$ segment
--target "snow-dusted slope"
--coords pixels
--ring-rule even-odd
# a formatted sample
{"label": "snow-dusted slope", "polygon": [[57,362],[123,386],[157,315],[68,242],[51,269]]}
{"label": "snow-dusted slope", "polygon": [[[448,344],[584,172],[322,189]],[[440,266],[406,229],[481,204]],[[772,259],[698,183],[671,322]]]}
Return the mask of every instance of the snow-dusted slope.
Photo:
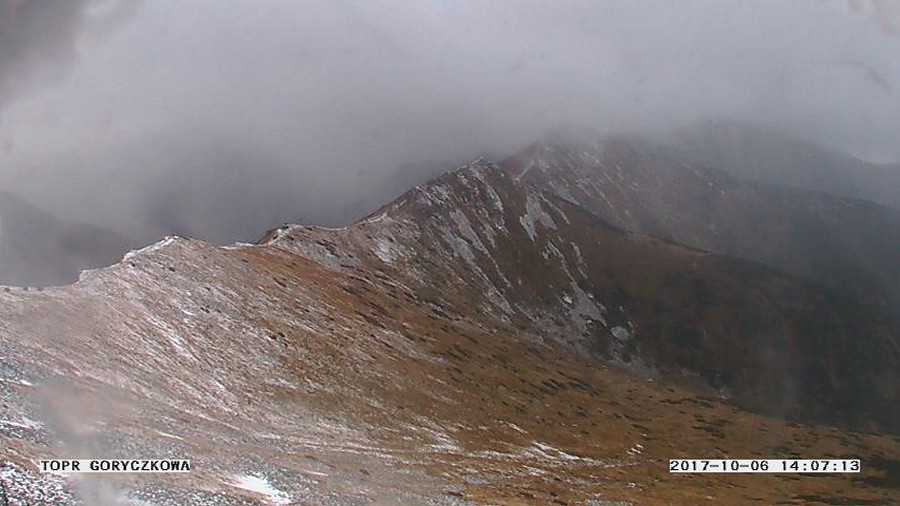
{"label": "snow-dusted slope", "polygon": [[[751,263],[712,255],[644,236],[629,234],[601,222],[574,198],[566,198],[553,182],[572,183],[563,177],[553,179],[548,172],[555,169],[568,175],[566,167],[538,167],[549,180],[541,186],[521,179],[521,175],[480,160],[416,189],[352,228],[338,231],[296,228],[276,232],[265,240],[348,273],[363,261],[388,278],[404,283],[442,312],[478,316],[512,326],[538,339],[560,343],[585,355],[598,356],[626,365],[642,375],[690,370],[721,390],[729,390],[740,405],[767,412],[854,423],[865,421],[891,426],[899,415],[890,405],[896,394],[882,385],[896,382],[897,334],[882,310]],[[583,180],[594,195],[603,189],[589,173]]]}
{"label": "snow-dusted slope", "polygon": [[[84,273],[74,286],[32,291],[0,291],[0,437],[3,441],[1,481],[14,504],[68,504],[78,494],[90,504],[586,504],[615,499],[643,504],[669,504],[674,497],[689,503],[709,493],[709,484],[685,484],[669,476],[663,460],[673,456],[789,454],[797,444],[821,457],[828,452],[900,458],[897,442],[877,435],[853,437],[740,412],[712,397],[729,395],[755,409],[815,418],[831,412],[855,423],[842,403],[854,392],[836,381],[799,384],[810,373],[846,378],[856,364],[832,363],[829,349],[854,346],[849,333],[868,333],[886,361],[896,356],[881,348],[896,337],[878,318],[813,287],[758,267],[612,228],[571,202],[521,183],[499,166],[480,160],[411,191],[363,221],[342,230],[289,226],[271,232],[260,244],[219,248],[176,236],[126,256],[117,266]],[[94,476],[68,481],[34,472],[34,460],[41,457],[191,458],[194,472],[179,476]],[[790,481],[761,491],[735,491],[716,477],[710,483],[736,498],[790,494]],[[895,392],[875,390],[855,411],[880,424],[878,407]],[[657,383],[672,375],[718,381],[719,392]],[[850,477],[835,476],[816,483],[817,494],[850,488]],[[795,363],[768,362],[783,349],[800,352]],[[891,491],[876,487],[859,497],[881,500]],[[884,363],[872,362],[873,374],[886,374]],[[804,327],[824,314],[824,326]]]}
{"label": "snow-dusted slope", "polygon": [[843,198],[823,193],[761,183],[737,178],[717,169],[697,164],[669,149],[630,139],[583,140],[549,137],[503,162],[504,167],[530,185],[577,204],[606,222],[629,231],[661,237],[696,248],[761,263],[785,272],[865,296],[886,297],[896,308],[900,306],[900,225],[900,211],[863,201]]}

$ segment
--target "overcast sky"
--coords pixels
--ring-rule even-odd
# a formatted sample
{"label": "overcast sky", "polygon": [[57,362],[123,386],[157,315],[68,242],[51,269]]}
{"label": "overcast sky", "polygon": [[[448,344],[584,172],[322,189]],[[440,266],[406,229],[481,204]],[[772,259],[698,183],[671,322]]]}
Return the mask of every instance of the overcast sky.
{"label": "overcast sky", "polygon": [[475,0],[388,1],[372,0],[148,0],[142,1],[0,0],[0,187],[13,190],[58,215],[98,223],[143,237],[170,232],[198,235],[221,242],[257,235],[285,220],[340,225],[375,207],[414,173],[481,154],[506,154],[528,143],[550,128],[574,123],[603,131],[659,131],[705,119],[731,119],[767,123],[875,161],[900,160],[900,26],[890,14],[900,2],[796,0],[593,0],[589,1]]}

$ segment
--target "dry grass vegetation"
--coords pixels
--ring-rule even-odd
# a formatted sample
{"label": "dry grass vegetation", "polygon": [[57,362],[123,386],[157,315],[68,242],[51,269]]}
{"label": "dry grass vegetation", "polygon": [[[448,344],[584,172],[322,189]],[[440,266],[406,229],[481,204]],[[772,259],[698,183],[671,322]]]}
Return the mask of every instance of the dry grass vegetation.
{"label": "dry grass vegetation", "polygon": [[[589,504],[591,499],[639,504],[889,504],[900,499],[900,440],[894,435],[795,422],[742,410],[734,402],[762,412],[775,408],[815,422],[848,397],[840,382],[846,372],[830,348],[852,345],[841,329],[864,322],[819,289],[762,268],[611,228],[566,201],[528,193],[494,167],[481,162],[416,190],[361,223],[343,230],[291,227],[271,232],[259,245],[215,248],[194,240],[174,239],[129,257],[114,267],[85,275],[77,285],[35,293],[2,293],[4,420],[38,420],[31,433],[0,426],[4,458],[30,468],[35,457],[83,452],[135,456],[179,455],[196,460],[190,476],[125,478],[115,483],[123,489],[159,486],[254,497],[228,484],[235,474],[261,474],[298,504],[404,504],[464,500],[480,505]],[[754,458],[861,458],[864,471],[857,475],[669,475],[669,458]],[[40,406],[61,382],[70,399],[102,399],[100,413],[61,410],[75,418],[67,432],[59,412]],[[752,350],[783,345],[799,362],[771,371]],[[810,370],[836,375],[818,387],[785,393],[787,385],[806,379]],[[709,382],[721,375],[735,394],[730,402]],[[876,317],[865,328],[885,333]]]}

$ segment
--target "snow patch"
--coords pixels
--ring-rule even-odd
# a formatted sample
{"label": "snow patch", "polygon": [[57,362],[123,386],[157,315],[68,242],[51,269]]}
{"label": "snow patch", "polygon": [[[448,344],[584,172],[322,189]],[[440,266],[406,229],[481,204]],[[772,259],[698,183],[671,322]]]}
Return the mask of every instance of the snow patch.
{"label": "snow patch", "polygon": [[42,423],[29,419],[26,417],[21,417],[23,418],[21,422],[15,422],[11,420],[6,420],[0,419],[0,425],[4,425],[26,429],[30,430],[34,430],[43,427]]}
{"label": "snow patch", "polygon": [[128,261],[140,256],[160,250],[176,242],[180,238],[176,236],[168,236],[157,242],[140,249],[127,252],[123,257],[123,261]]}
{"label": "snow patch", "polygon": [[369,223],[369,224],[381,222],[387,215],[387,212],[383,212],[375,216],[369,218],[364,221],[364,223]]}
{"label": "snow patch", "polygon": [[571,222],[566,214],[554,204],[547,200],[542,198],[543,202],[555,212],[559,215],[566,224],[571,224]]}
{"label": "snow patch", "polygon": [[[0,382],[12,384],[17,384],[22,386],[31,387],[35,386],[35,384],[25,379],[16,379],[0,378]],[[6,357],[0,357],[0,361],[1,360]]]}
{"label": "snow patch", "polygon": [[522,452],[545,459],[565,461],[590,461],[593,460],[570,454],[549,444],[538,441],[534,441],[532,447]]}
{"label": "snow patch", "polygon": [[271,505],[287,505],[292,501],[291,497],[286,493],[274,487],[265,477],[261,477],[250,475],[235,475],[229,484],[236,488],[259,494],[265,497],[267,503]]}
{"label": "snow patch", "polygon": [[183,438],[179,436],[162,431],[158,430],[155,430],[156,433],[164,437],[177,440],[183,440]]}
{"label": "snow patch", "polygon": [[505,425],[522,434],[527,434],[527,431],[515,424],[509,421],[505,422],[504,421]]}
{"label": "snow patch", "polygon": [[249,243],[243,242],[237,242],[230,245],[223,246],[222,248],[226,250],[239,250],[256,247],[257,245]]}
{"label": "snow patch", "polygon": [[377,237],[375,243],[374,254],[383,262],[387,264],[392,264],[399,257],[398,252],[394,246],[394,244],[384,237]]}
{"label": "snow patch", "polygon": [[504,209],[503,204],[501,199],[492,186],[484,177],[483,168],[477,165],[473,170],[474,175],[479,182],[481,182],[493,205],[496,210],[502,213]]}
{"label": "snow patch", "polygon": [[475,261],[475,256],[467,241],[446,229],[442,231],[442,236],[446,244],[448,244],[456,256],[462,258],[471,266],[477,269],[477,265]]}
{"label": "snow patch", "polygon": [[464,213],[456,209],[455,209],[449,213],[451,218],[454,221],[465,239],[479,250],[483,252],[487,253],[487,250],[483,243],[471,225],[468,219]]}
{"label": "snow patch", "polygon": [[535,242],[536,236],[536,231],[535,224],[539,223],[548,229],[557,229],[556,224],[551,217],[541,206],[540,202],[533,194],[529,193],[526,197],[526,212],[519,220],[531,240]]}

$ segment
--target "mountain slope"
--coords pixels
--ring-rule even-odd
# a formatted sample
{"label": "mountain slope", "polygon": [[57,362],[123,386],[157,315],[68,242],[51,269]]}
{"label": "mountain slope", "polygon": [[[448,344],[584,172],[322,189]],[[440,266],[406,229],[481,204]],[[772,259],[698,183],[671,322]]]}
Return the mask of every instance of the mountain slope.
{"label": "mountain slope", "polygon": [[766,264],[779,270],[866,297],[887,299],[894,307],[900,307],[900,217],[900,212],[863,201],[843,199],[822,193],[764,184],[736,178],[716,169],[692,165],[673,156],[666,149],[623,139],[613,139],[598,142],[550,138],[503,162],[506,169],[534,188],[548,188],[559,198],[576,203],[607,222],[624,229],[665,238],[700,249]]}
{"label": "mountain slope", "polygon": [[845,198],[865,200],[900,210],[900,165],[870,163],[826,149],[813,143],[797,139],[746,124],[722,122],[715,122],[684,130],[675,136],[672,146],[682,157],[693,160],[698,164],[719,168],[737,177],[807,190],[816,190]]}
{"label": "mountain slope", "polygon": [[279,232],[265,240],[331,264],[353,266],[356,258],[332,257],[334,251],[376,256],[391,279],[408,279],[419,295],[451,307],[458,315],[481,314],[583,352],[626,363],[637,371],[692,372],[718,387],[732,390],[737,403],[752,409],[810,419],[839,418],[848,423],[877,419],[887,427],[900,425],[894,401],[897,395],[898,336],[884,312],[849,297],[750,263],[713,255],[612,228],[579,206],[516,180],[505,169],[480,161],[408,193],[396,203],[349,230]]}
{"label": "mountain slope", "polygon": [[[8,461],[0,481],[28,504],[71,504],[71,486],[34,473],[32,460],[41,456],[190,457],[196,470],[188,476],[91,476],[76,483],[79,493],[101,505],[143,500],[158,504],[581,504],[615,500],[641,504],[802,501],[889,502],[897,498],[890,472],[900,455],[897,438],[787,422],[736,410],[722,396],[761,411],[865,427],[896,428],[896,331],[877,313],[823,289],[754,264],[718,256],[610,227],[581,207],[523,184],[495,164],[478,161],[411,191],[367,219],[345,229],[287,226],[269,233],[259,244],[216,248],[195,240],[172,238],[126,256],[117,266],[85,273],[75,285],[36,292],[0,292],[0,377],[2,458]],[[830,475],[800,482],[792,475],[775,476],[762,487],[752,475],[683,476],[668,474],[666,458],[858,456],[866,462],[862,475]],[[267,495],[244,490],[262,481]]]}

